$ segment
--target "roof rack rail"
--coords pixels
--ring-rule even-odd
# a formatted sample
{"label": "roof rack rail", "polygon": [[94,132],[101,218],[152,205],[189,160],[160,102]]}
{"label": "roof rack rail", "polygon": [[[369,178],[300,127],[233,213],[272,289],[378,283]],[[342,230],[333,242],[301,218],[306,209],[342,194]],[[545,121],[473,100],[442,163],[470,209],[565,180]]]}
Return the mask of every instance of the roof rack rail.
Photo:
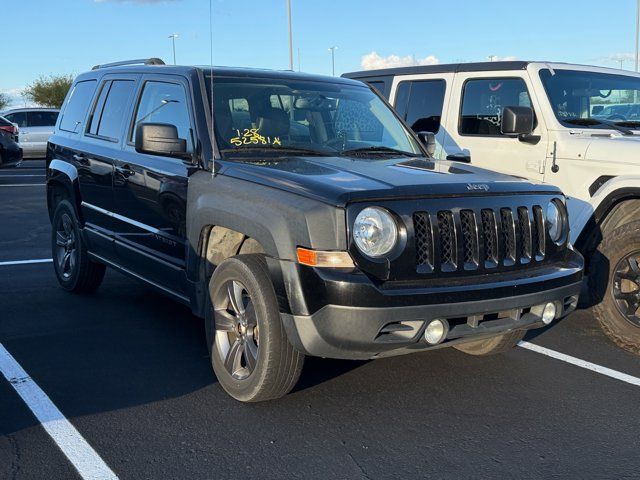
{"label": "roof rack rail", "polygon": [[139,59],[122,61],[103,64],[96,65],[91,69],[94,70],[110,67],[132,65],[136,65],[140,64],[147,65],[165,65],[165,63],[162,59],[158,58],[150,58],[146,59]]}

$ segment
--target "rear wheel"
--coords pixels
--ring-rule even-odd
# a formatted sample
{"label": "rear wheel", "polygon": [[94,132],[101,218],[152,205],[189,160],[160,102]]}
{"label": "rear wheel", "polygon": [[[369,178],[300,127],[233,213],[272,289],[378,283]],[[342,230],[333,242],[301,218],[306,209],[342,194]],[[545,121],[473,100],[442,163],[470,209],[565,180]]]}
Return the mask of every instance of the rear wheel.
{"label": "rear wheel", "polygon": [[483,340],[476,341],[462,344],[455,345],[455,348],[467,354],[478,356],[485,356],[498,354],[506,352],[510,350],[517,345],[525,335],[526,331],[522,330],[516,330],[502,335]]}
{"label": "rear wheel", "polygon": [[95,291],[100,285],[103,279],[106,267],[102,264],[94,262],[90,259],[80,233],[78,221],[73,206],[66,200],[62,200],[57,205],[53,216],[52,227],[52,253],[55,272],[60,285],[66,290],[81,293],[87,293]]}
{"label": "rear wheel", "polygon": [[264,258],[260,255],[242,255],[225,260],[217,267],[210,281],[210,307],[207,313],[207,338],[211,355],[212,366],[221,385],[228,394],[239,401],[254,402],[276,399],[285,395],[295,386],[302,370],[304,356],[290,344],[281,321],[277,299]]}
{"label": "rear wheel", "polygon": [[593,308],[593,313],[606,335],[615,343],[622,348],[640,355],[640,222],[633,222],[621,226],[612,231],[600,245],[590,267],[589,286],[591,295],[598,303]]}

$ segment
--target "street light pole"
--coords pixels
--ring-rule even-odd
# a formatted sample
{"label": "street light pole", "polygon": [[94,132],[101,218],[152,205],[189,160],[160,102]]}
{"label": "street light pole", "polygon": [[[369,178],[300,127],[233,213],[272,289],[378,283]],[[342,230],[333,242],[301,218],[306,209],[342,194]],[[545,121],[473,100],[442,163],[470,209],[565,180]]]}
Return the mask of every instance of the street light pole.
{"label": "street light pole", "polygon": [[293,60],[293,50],[292,27],[292,23],[291,4],[291,0],[287,0],[288,20],[288,24],[289,58],[289,69],[293,71],[294,67]]}
{"label": "street light pole", "polygon": [[331,52],[332,62],[332,76],[335,76],[335,50],[339,47],[335,46],[334,46],[327,48],[329,49],[327,50]]}
{"label": "street light pole", "polygon": [[175,66],[176,64],[176,50],[175,41],[177,37],[178,39],[178,34],[174,34],[168,36],[168,38],[172,39],[173,55],[173,62]]}
{"label": "street light pole", "polygon": [[638,70],[638,66],[639,54],[640,56],[638,49],[638,35],[640,35],[640,0],[636,1],[636,73]]}

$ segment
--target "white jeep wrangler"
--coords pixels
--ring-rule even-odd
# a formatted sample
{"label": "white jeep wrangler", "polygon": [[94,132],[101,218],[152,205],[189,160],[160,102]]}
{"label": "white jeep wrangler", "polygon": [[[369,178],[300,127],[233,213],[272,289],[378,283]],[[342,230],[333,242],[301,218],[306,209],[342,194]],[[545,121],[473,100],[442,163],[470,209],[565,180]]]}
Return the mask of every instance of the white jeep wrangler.
{"label": "white jeep wrangler", "polygon": [[640,122],[640,74],[620,70],[559,63],[517,61],[424,66],[351,73],[344,76],[365,81],[386,97],[405,121],[427,141],[432,141],[434,157],[472,163],[479,166],[556,185],[567,195],[570,214],[571,240],[587,259],[589,301],[603,330],[617,345],[640,355]]}

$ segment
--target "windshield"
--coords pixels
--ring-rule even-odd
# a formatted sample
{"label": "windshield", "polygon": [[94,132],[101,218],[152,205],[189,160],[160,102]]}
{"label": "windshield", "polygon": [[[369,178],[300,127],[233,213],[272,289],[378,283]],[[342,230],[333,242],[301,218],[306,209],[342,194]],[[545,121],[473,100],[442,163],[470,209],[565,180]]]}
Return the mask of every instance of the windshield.
{"label": "windshield", "polygon": [[370,157],[396,155],[422,155],[419,145],[386,104],[367,87],[326,82],[290,80],[286,79],[263,79],[251,80],[213,76],[214,127],[220,153],[224,158],[253,157],[266,155],[311,155],[324,156],[347,155],[363,155]]}
{"label": "windshield", "polygon": [[640,79],[632,76],[583,71],[563,70],[559,69],[553,71],[546,69],[540,71],[540,76],[555,114],[559,121],[568,126],[578,125],[589,128],[612,128],[612,126],[623,126],[635,127],[640,126]]}

